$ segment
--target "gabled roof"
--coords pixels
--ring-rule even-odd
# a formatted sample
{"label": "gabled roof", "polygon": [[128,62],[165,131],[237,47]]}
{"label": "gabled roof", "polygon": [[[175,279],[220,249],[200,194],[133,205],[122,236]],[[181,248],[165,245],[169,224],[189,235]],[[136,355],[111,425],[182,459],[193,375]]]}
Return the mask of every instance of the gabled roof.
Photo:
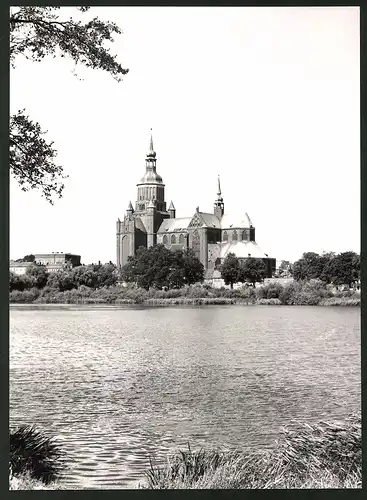
{"label": "gabled roof", "polygon": [[247,213],[243,216],[239,215],[240,216],[233,216],[230,214],[225,214],[222,216],[221,223],[221,227],[222,229],[241,228],[250,228],[251,225],[252,227],[252,223]]}
{"label": "gabled roof", "polygon": [[236,242],[227,242],[221,244],[220,257],[224,258],[230,253],[234,253],[235,256],[239,258],[245,258],[249,257],[260,258],[269,258],[261,249],[256,242],[250,241],[238,241]]}
{"label": "gabled roof", "polygon": [[220,228],[220,221],[217,216],[211,213],[209,213],[199,212],[203,219],[205,224],[208,228],[212,227],[216,228]]}
{"label": "gabled roof", "polygon": [[192,219],[192,217],[188,217],[190,218],[182,218],[164,219],[158,230],[158,233],[162,233],[187,230],[188,227]]}

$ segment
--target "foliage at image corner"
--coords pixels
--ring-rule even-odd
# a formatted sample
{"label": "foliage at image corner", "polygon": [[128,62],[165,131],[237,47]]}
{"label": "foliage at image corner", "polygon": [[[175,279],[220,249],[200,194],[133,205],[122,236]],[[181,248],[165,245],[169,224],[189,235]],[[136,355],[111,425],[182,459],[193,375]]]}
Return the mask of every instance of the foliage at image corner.
{"label": "foliage at image corner", "polygon": [[[27,478],[30,483],[37,481],[45,485],[48,485],[59,479],[62,472],[66,468],[65,453],[60,449],[59,445],[55,439],[46,435],[45,433],[34,426],[24,425],[10,431],[9,444],[9,471],[10,481],[14,478],[18,479]],[[16,484],[18,481],[12,481]]]}
{"label": "foliage at image corner", "polygon": [[[95,17],[84,22],[62,17],[62,9],[58,7],[23,6],[12,7],[9,21],[10,27],[10,59],[12,67],[16,68],[16,62],[21,56],[34,62],[41,62],[46,56],[59,57],[67,57],[74,61],[76,66],[80,65],[96,70],[101,70],[110,74],[119,83],[129,70],[122,67],[116,55],[112,55],[109,48],[105,47],[105,42],[113,43],[115,34],[119,35],[123,32],[115,23],[101,20]],[[64,181],[68,176],[64,174],[64,168],[56,163],[57,152],[53,142],[45,139],[46,131],[42,130],[41,125],[28,116],[24,108],[10,117],[9,143],[10,141],[9,160],[9,170],[24,192],[37,189],[49,203],[54,204],[54,197],[61,198],[64,188]],[[86,13],[91,7],[76,7],[82,13]]]}

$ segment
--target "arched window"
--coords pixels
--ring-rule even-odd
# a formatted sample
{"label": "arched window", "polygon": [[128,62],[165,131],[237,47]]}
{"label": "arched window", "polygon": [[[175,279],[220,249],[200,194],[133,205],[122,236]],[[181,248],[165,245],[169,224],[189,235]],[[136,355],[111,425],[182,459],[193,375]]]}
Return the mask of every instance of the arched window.
{"label": "arched window", "polygon": [[175,244],[176,242],[176,237],[173,233],[171,236],[171,244]]}
{"label": "arched window", "polygon": [[248,230],[246,229],[242,231],[242,240],[244,241],[248,241]]}
{"label": "arched window", "polygon": [[237,241],[238,239],[237,231],[235,229],[232,234],[232,239],[233,241]]}
{"label": "arched window", "polygon": [[166,244],[164,245],[168,244],[168,239],[167,235],[164,235],[163,238],[163,244]]}
{"label": "arched window", "polygon": [[179,238],[179,242],[180,244],[184,244],[184,238],[183,234],[180,234]]}
{"label": "arched window", "polygon": [[226,231],[224,231],[223,236],[223,241],[228,241],[228,235]]}

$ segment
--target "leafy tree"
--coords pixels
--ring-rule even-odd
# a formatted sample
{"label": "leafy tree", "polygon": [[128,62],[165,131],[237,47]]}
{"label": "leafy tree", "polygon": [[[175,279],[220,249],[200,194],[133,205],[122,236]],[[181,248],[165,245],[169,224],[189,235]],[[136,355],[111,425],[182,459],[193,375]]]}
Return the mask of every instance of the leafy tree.
{"label": "leafy tree", "polygon": [[189,248],[182,252],[182,264],[179,262],[183,269],[184,284],[187,285],[196,284],[194,283],[202,282],[204,278],[204,266],[196,256],[193,250]]}
{"label": "leafy tree", "polygon": [[34,262],[35,260],[35,256],[32,254],[28,254],[30,255],[25,255],[23,258],[15,260],[15,262]]}
{"label": "leafy tree", "polygon": [[283,276],[288,276],[292,275],[293,269],[293,267],[290,261],[284,260],[282,260],[279,267],[279,275],[285,277]]}
{"label": "leafy tree", "polygon": [[11,291],[16,290],[21,291],[29,289],[33,287],[33,281],[31,277],[26,275],[18,275],[10,271],[9,276],[9,290]]}
{"label": "leafy tree", "polygon": [[336,285],[347,285],[351,287],[353,283],[360,279],[360,256],[354,252],[350,251],[348,252],[344,252],[337,255],[330,260],[325,271],[329,278],[329,281]]}
{"label": "leafy tree", "polygon": [[[120,28],[114,23],[102,21],[97,18],[84,22],[68,19],[62,19],[59,15],[60,7],[21,6],[15,9],[10,16],[10,60],[14,68],[17,57],[22,56],[32,61],[39,62],[46,56],[70,57],[76,64],[80,64],[93,69],[98,69],[108,72],[119,82],[129,69],[124,69],[117,60],[116,56],[111,54],[109,49],[104,46],[105,42],[114,42],[113,35],[122,33]],[[66,177],[63,172],[63,167],[55,163],[57,152],[53,146],[53,142],[47,142],[43,137],[46,132],[42,131],[40,124],[34,121],[23,110],[10,117],[10,131],[9,136],[10,144],[9,161],[11,173],[25,192],[31,189],[39,189],[46,200],[53,204],[52,196],[61,197],[64,187],[63,181]],[[90,7],[78,7],[79,11],[84,12],[88,11]]]}
{"label": "leafy tree", "polygon": [[78,287],[77,286],[76,282],[70,270],[66,269],[62,269],[53,273],[50,273],[47,282],[47,286],[57,289],[61,291],[71,290]]}
{"label": "leafy tree", "polygon": [[305,252],[302,257],[302,258],[295,262],[293,266],[293,274],[294,278],[298,281],[302,280],[319,279],[326,281],[328,281],[328,277],[325,272],[325,268],[333,254],[326,254],[320,255],[314,252]]}
{"label": "leafy tree", "polygon": [[257,259],[252,257],[248,257],[241,264],[239,272],[239,281],[243,282],[247,281],[251,283],[255,286],[255,282],[261,282],[267,275],[267,268],[265,264],[261,259]]}
{"label": "leafy tree", "polygon": [[97,276],[97,287],[107,287],[115,285],[118,279],[118,274],[115,265],[111,263],[98,266],[98,269],[95,269]]}
{"label": "leafy tree", "polygon": [[191,250],[183,252],[179,250],[173,252],[162,245],[157,245],[149,248],[139,247],[135,256],[129,257],[127,264],[122,268],[121,273],[123,279],[128,282],[135,282],[138,286],[148,290],[151,287],[161,289],[165,287],[170,288],[179,288],[187,284],[191,284],[198,281],[202,281],[204,273],[203,266]]}
{"label": "leafy tree", "polygon": [[96,271],[94,271],[92,266],[79,266],[74,268],[69,271],[71,281],[75,283],[76,288],[82,285],[86,286],[90,288],[96,288],[98,284],[98,276]]}
{"label": "leafy tree", "polygon": [[46,266],[38,264],[32,264],[27,268],[26,272],[26,276],[27,276],[32,280],[33,284],[34,287],[38,288],[42,288],[46,285],[48,278],[49,274],[47,270]]}
{"label": "leafy tree", "polygon": [[233,290],[233,284],[239,282],[239,276],[240,264],[238,258],[233,253],[229,253],[226,258],[225,258],[220,270],[222,278],[223,278],[226,285],[230,285]]}

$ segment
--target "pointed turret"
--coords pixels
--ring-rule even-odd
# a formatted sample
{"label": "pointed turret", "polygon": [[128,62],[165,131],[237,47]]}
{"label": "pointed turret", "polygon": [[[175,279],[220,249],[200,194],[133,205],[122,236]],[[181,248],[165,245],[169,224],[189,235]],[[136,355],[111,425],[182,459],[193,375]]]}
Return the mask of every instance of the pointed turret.
{"label": "pointed turret", "polygon": [[126,213],[126,214],[128,218],[132,218],[131,217],[134,211],[131,201],[130,201],[127,208]]}
{"label": "pointed turret", "polygon": [[220,177],[218,174],[217,187],[217,198],[214,204],[214,213],[219,219],[223,216],[224,212],[224,204],[222,195],[221,190],[220,181]]}
{"label": "pointed turret", "polygon": [[147,158],[155,158],[156,156],[156,154],[154,150],[153,143],[152,133],[152,129],[150,129],[151,131],[150,141],[150,145],[149,150],[147,154]]}
{"label": "pointed turret", "polygon": [[171,202],[168,209],[169,214],[171,219],[175,218],[176,212],[175,206],[174,205],[172,201]]}
{"label": "pointed turret", "polygon": [[218,182],[217,195],[219,200],[219,198],[222,199],[221,196],[220,178],[219,174],[218,176]]}

